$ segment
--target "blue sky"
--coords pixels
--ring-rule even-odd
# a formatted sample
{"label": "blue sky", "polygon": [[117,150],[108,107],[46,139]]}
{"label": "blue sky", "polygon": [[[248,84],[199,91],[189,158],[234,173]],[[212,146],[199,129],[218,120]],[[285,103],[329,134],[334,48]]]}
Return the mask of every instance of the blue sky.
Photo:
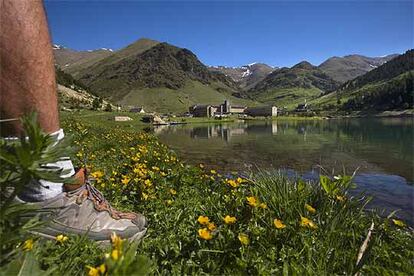
{"label": "blue sky", "polygon": [[262,62],[275,66],[291,66],[303,60],[307,60],[317,65],[329,57],[358,53],[369,56],[379,56],[392,53],[401,53],[413,47],[413,5],[412,1],[293,1],[144,1],[110,1],[46,0],[45,4],[52,36],[54,42],[78,50],[105,48],[119,49],[143,37],[164,41],[177,46],[187,48],[194,52],[204,64],[212,65],[238,66],[254,62]]}

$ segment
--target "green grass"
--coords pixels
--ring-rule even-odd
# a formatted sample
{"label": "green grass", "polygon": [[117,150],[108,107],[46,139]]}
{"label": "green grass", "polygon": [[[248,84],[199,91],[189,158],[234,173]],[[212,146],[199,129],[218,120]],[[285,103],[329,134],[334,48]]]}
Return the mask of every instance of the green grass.
{"label": "green grass", "polygon": [[257,95],[256,100],[264,103],[276,105],[278,107],[285,107],[290,110],[296,108],[298,104],[304,104],[305,100],[309,101],[317,97],[321,94],[321,90],[314,88],[309,89],[299,88],[286,88],[284,89],[280,89],[268,90]]}
{"label": "green grass", "polygon": [[[149,229],[146,237],[138,248],[125,245],[120,252],[120,258],[111,257],[111,249],[101,249],[85,238],[72,236],[65,242],[47,241],[34,237],[34,245],[31,250],[23,251],[21,242],[31,237],[26,234],[11,247],[18,252],[14,259],[25,258],[26,262],[21,267],[27,269],[27,262],[32,263],[31,274],[47,272],[57,275],[81,275],[88,271],[87,266],[96,267],[103,265],[111,275],[143,275],[147,272],[159,275],[183,274],[242,275],[268,275],[272,274],[317,275],[354,274],[358,271],[370,275],[391,274],[412,275],[414,271],[414,253],[413,232],[405,227],[399,227],[390,219],[382,219],[377,214],[364,211],[365,200],[350,197],[348,190],[351,179],[347,177],[330,178],[322,177],[320,183],[306,183],[300,180],[289,179],[277,172],[245,173],[242,180],[237,174],[226,174],[184,164],[176,155],[152,135],[127,128],[118,128],[98,114],[86,112],[81,114],[65,113],[62,124],[67,134],[73,134],[75,144],[79,145],[77,157],[88,156],[90,172],[102,172],[95,184],[117,208],[143,213],[149,220]],[[356,257],[373,221],[375,225],[373,235],[359,265]],[[2,271],[11,272],[10,267],[20,267],[14,260],[9,260],[2,266]],[[227,215],[237,218],[234,224],[228,224],[223,220]],[[4,220],[12,217],[1,217],[0,231],[4,233]],[[200,216],[208,217],[209,224],[199,220]],[[285,227],[276,227],[275,219],[279,220]],[[83,163],[74,156],[72,160],[78,165]],[[12,227],[8,232],[14,234]]]}
{"label": "green grass", "polygon": [[211,86],[204,85],[198,82],[190,82],[182,89],[174,90],[166,88],[157,88],[134,90],[130,92],[119,101],[120,104],[142,106],[146,111],[166,113],[180,113],[187,112],[190,106],[196,104],[221,104],[227,99],[231,104],[238,105],[255,106],[259,103],[248,100],[234,97],[228,94],[217,91],[216,88],[222,87],[216,84],[212,84]]}
{"label": "green grass", "polygon": [[355,98],[369,95],[377,91],[382,91],[382,87],[388,84],[403,82],[413,71],[409,71],[391,79],[382,81],[378,81],[373,83],[369,83],[357,88],[358,89],[340,91],[340,100],[341,104],[338,106],[337,99],[337,93],[333,92],[318,98],[311,100],[310,103],[313,107],[320,109],[325,109],[330,106],[337,108],[351,99]]}
{"label": "green grass", "polygon": [[[74,118],[78,121],[82,123],[92,123],[98,127],[104,127],[108,128],[129,130],[133,131],[137,131],[141,130],[145,127],[151,126],[150,124],[142,122],[142,118],[146,115],[144,114],[134,113],[122,111],[123,112],[107,112],[103,111],[81,110],[76,110],[71,112],[63,111],[59,114],[62,120],[70,120]],[[116,116],[127,116],[131,118],[131,121],[115,121],[114,118]]]}

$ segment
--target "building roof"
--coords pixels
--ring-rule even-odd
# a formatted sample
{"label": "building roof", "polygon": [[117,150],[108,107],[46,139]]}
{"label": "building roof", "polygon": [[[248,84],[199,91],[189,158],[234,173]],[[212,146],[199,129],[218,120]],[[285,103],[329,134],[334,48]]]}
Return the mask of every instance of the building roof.
{"label": "building roof", "polygon": [[202,105],[196,104],[189,107],[193,109],[198,108],[206,108],[212,105],[204,105],[206,104]]}
{"label": "building roof", "polygon": [[130,109],[131,111],[133,110],[136,111],[134,110],[139,111],[143,110],[143,107],[134,107]]}

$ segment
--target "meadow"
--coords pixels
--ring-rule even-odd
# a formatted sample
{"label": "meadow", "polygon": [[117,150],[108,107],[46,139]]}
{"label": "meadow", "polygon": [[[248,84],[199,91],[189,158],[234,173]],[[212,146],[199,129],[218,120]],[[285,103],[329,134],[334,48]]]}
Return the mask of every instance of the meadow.
{"label": "meadow", "polygon": [[[368,275],[412,275],[414,271],[414,237],[412,228],[391,215],[385,219],[363,209],[368,199],[363,196],[352,197],[347,193],[353,186],[351,176],[321,176],[320,182],[305,182],[299,179],[289,179],[280,173],[256,172],[226,172],[206,169],[205,163],[197,166],[185,164],[178,156],[151,134],[136,130],[135,123],[125,122],[117,123],[92,115],[83,118],[77,114],[64,114],[61,125],[73,140],[61,148],[60,154],[71,154],[76,166],[86,166],[96,186],[116,208],[143,213],[149,219],[149,228],[146,237],[138,244],[130,244],[113,236],[111,247],[105,248],[99,247],[85,237],[58,235],[55,240],[44,240],[29,233],[41,224],[35,218],[28,223],[20,222],[17,214],[24,211],[13,205],[2,203],[0,228],[2,249],[0,275],[167,275],[174,274],[255,275],[306,274],[310,275],[353,274],[357,273]],[[32,165],[44,156],[50,142],[33,124],[28,133],[34,144],[30,147],[13,146],[22,149],[13,151],[2,140],[0,153],[2,170],[1,188],[11,184],[6,174],[12,172],[23,175],[28,172],[34,173],[33,166],[21,163],[19,158],[11,158],[9,154],[19,155],[25,150],[32,149]],[[13,184],[20,188],[25,177],[19,177]]]}

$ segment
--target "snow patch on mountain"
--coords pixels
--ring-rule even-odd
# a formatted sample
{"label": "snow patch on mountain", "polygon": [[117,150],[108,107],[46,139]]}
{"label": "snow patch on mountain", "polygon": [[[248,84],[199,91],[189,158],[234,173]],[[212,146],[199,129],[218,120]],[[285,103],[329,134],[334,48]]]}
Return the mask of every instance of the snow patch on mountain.
{"label": "snow patch on mountain", "polygon": [[241,77],[244,78],[249,76],[253,73],[247,68],[247,70],[243,72]]}
{"label": "snow patch on mountain", "polygon": [[62,45],[54,44],[53,43],[52,48],[55,50],[63,49],[64,47]]}

